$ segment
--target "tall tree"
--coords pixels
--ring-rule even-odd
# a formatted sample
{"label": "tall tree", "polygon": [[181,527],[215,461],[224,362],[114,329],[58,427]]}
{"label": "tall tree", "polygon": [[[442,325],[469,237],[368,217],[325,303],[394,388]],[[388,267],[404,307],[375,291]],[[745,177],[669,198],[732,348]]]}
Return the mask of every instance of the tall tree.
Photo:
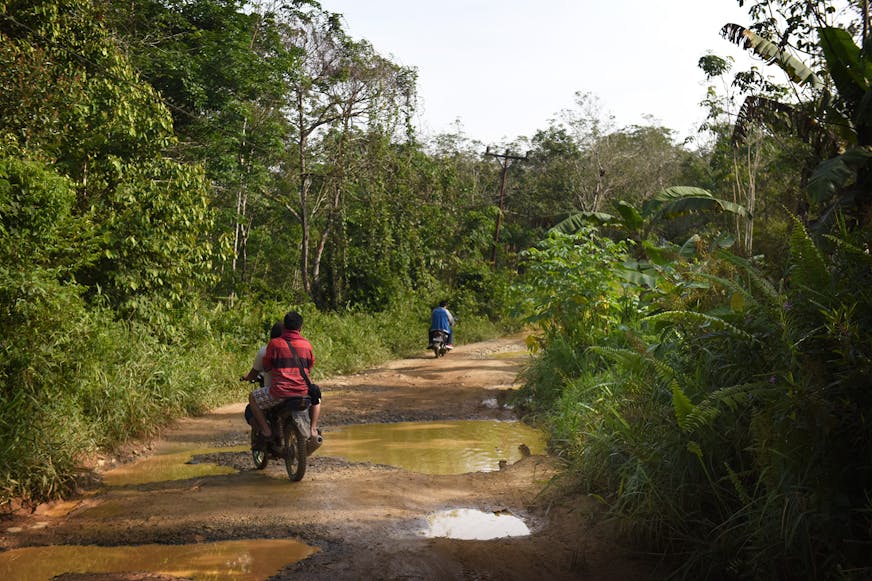
{"label": "tall tree", "polygon": [[269,6],[247,4],[239,0],[201,0],[194,2],[175,0],[147,0],[134,5],[114,4],[113,24],[122,37],[133,64],[159,92],[170,108],[179,142],[175,148],[182,158],[203,163],[215,194],[215,204],[219,210],[220,232],[232,241],[232,252],[225,276],[226,290],[233,295],[247,279],[248,242],[252,229],[263,221],[262,213],[266,211],[264,194],[273,188],[272,168],[278,165],[283,152],[283,140],[287,127],[280,104],[287,90],[285,74],[296,66],[297,49],[279,42],[276,15]]}
{"label": "tall tree", "polygon": [[[368,42],[354,42],[342,29],[340,15],[323,10],[317,2],[298,0],[284,8],[283,42],[302,51],[300,67],[293,70],[288,79],[290,89],[286,98],[286,111],[293,135],[293,144],[288,149],[285,170],[296,185],[294,198],[282,197],[281,204],[300,225],[301,234],[299,270],[304,291],[316,300],[320,297],[321,263],[325,247],[340,221],[345,179],[344,168],[351,137],[360,128],[392,135],[398,112],[413,107],[415,74],[411,71],[398,66],[377,54]],[[410,112],[400,117],[407,122]]]}

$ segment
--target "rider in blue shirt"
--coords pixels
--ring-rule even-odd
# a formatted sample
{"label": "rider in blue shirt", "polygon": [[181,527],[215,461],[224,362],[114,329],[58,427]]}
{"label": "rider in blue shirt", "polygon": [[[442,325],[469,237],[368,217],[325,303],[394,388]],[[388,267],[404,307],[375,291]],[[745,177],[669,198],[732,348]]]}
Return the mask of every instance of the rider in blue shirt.
{"label": "rider in blue shirt", "polygon": [[446,347],[453,350],[453,336],[452,327],[455,323],[454,317],[446,307],[446,301],[441,301],[438,307],[432,310],[431,317],[430,331],[439,330],[444,331],[448,333],[448,343]]}

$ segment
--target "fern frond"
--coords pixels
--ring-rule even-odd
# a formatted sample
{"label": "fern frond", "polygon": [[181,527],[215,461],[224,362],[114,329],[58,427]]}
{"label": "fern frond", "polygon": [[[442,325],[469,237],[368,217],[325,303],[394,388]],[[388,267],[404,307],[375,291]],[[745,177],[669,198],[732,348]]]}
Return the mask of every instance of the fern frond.
{"label": "fern frond", "polygon": [[872,255],[868,249],[861,248],[844,240],[834,235],[827,234],[823,236],[832,242],[841,250],[853,256],[866,263],[872,265]]}
{"label": "fern frond", "polygon": [[627,349],[604,346],[592,346],[586,351],[600,355],[622,365],[629,370],[640,370],[649,367],[650,356],[633,350]]}
{"label": "fern frond", "polygon": [[757,395],[765,391],[771,391],[772,387],[764,382],[751,382],[753,383],[740,384],[721,388],[708,395],[703,401],[696,405],[694,410],[684,418],[684,423],[681,427],[687,432],[691,432],[711,426],[716,418],[721,414],[721,403],[732,411],[736,411],[741,404],[746,404]]}
{"label": "fern frond", "polygon": [[772,386],[765,382],[760,381],[734,385],[721,388],[711,393],[706,399],[706,401],[717,402],[723,403],[734,412],[741,404],[746,403],[750,400],[763,393],[768,393],[772,391]]}
{"label": "fern frond", "polygon": [[747,260],[722,250],[716,252],[717,256],[738,267],[744,271],[753,287],[762,293],[769,305],[781,309],[785,301],[782,295],[769,281],[764,278],[758,270]]}
{"label": "fern frond", "polygon": [[755,304],[756,302],[755,298],[751,292],[742,286],[736,281],[713,275],[705,273],[696,273],[694,277],[716,283],[735,294],[742,295],[748,303]]}
{"label": "fern frond", "polygon": [[831,285],[831,278],[824,259],[819,250],[798,218],[793,217],[794,225],[790,237],[790,249],[793,266],[791,273],[793,282],[817,292],[825,292]]}
{"label": "fern frond", "polygon": [[690,407],[683,416],[679,416],[678,409],[676,405],[675,397],[673,397],[673,407],[676,408],[676,415],[678,419],[680,428],[687,433],[692,433],[697,431],[704,427],[710,426],[719,414],[719,410],[711,404],[704,401],[701,404]]}
{"label": "fern frond", "polygon": [[593,346],[588,348],[589,352],[598,354],[619,364],[626,369],[637,373],[652,372],[665,384],[670,385],[678,375],[676,371],[666,363],[653,357],[650,353],[621,348],[602,346]]}
{"label": "fern frond", "polygon": [[684,431],[688,433],[692,432],[695,428],[695,423],[691,420],[698,415],[698,407],[694,405],[690,399],[681,388],[677,381],[672,380],[671,385],[673,410],[675,414],[678,425]]}
{"label": "fern frond", "polygon": [[750,334],[727,322],[717,317],[710,315],[693,311],[680,310],[682,311],[668,311],[648,316],[645,320],[654,322],[655,324],[664,321],[675,323],[691,324],[701,328],[709,327],[717,330],[729,332],[731,334],[747,341],[755,341],[756,339]]}
{"label": "fern frond", "polygon": [[726,461],[724,462],[724,466],[727,472],[729,479],[742,503],[746,506],[752,504],[752,499],[739,477]]}

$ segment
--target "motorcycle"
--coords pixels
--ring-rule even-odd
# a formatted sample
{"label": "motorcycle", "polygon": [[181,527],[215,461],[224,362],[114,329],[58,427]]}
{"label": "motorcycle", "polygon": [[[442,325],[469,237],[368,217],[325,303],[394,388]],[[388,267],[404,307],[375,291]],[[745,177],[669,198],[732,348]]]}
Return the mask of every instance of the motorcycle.
{"label": "motorcycle", "polygon": [[448,350],[448,339],[449,335],[448,332],[441,330],[431,330],[430,332],[428,349],[432,349],[436,358],[444,356]]}
{"label": "motorcycle", "polygon": [[319,448],[323,441],[319,431],[318,437],[310,437],[311,423],[309,412],[311,401],[308,396],[288,398],[263,413],[270,426],[273,436],[271,440],[264,439],[259,433],[249,407],[246,408],[246,419],[251,426],[251,433],[250,437],[253,463],[256,469],[260,470],[266,467],[270,459],[283,460],[290,480],[296,482],[304,477],[307,467],[307,458]]}

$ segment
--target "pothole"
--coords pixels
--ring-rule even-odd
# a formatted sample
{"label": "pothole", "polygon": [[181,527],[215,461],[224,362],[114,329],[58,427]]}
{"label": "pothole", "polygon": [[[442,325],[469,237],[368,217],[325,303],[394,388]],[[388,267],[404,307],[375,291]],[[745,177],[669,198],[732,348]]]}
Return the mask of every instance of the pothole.
{"label": "pothole", "polygon": [[497,471],[502,463],[513,463],[530,454],[543,454],[545,449],[545,439],[542,432],[518,421],[472,420],[457,420],[453,421],[410,422],[346,425],[326,432],[324,444],[319,453],[326,456],[337,456],[353,462],[364,462],[393,466],[418,473],[442,475]]}
{"label": "pothole", "polygon": [[0,569],[7,579],[49,579],[65,573],[90,574],[116,574],[147,573],[195,579],[252,581],[264,579],[276,574],[287,565],[301,561],[319,550],[295,540],[255,539],[184,545],[151,545],[111,547],[62,545],[16,549],[0,552]]}
{"label": "pothole", "polygon": [[440,537],[463,540],[487,540],[499,538],[528,536],[531,532],[523,520],[505,511],[493,512],[486,512],[475,509],[462,508],[464,509],[451,509],[428,515],[427,520],[428,526],[423,535],[429,538]]}
{"label": "pothole", "polygon": [[132,486],[160,482],[229,474],[236,472],[233,468],[206,463],[201,463],[194,459],[195,456],[208,454],[220,451],[236,452],[248,450],[248,446],[239,446],[231,448],[211,448],[207,449],[195,448],[169,453],[159,453],[142,458],[134,462],[117,467],[107,471],[103,475],[103,482],[105,486],[115,487]]}

